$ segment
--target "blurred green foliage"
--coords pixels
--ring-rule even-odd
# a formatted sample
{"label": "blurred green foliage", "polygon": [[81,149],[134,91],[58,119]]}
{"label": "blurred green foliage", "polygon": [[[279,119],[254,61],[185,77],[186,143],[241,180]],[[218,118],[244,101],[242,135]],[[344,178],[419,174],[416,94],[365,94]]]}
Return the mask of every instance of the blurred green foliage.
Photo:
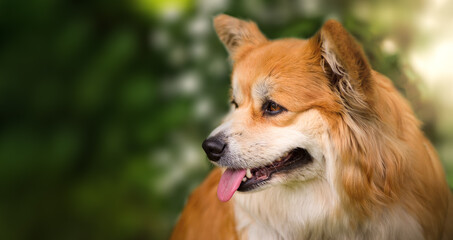
{"label": "blurred green foliage", "polygon": [[[394,79],[397,87],[410,99],[417,113],[425,122],[426,133],[433,141],[438,142],[433,126],[436,114],[432,103],[420,97],[417,77],[402,62],[398,52],[391,54],[384,54],[378,44],[390,31],[383,22],[361,20],[351,12],[355,3],[350,1],[323,1],[314,11],[307,1],[170,1],[174,6],[168,10],[164,1],[59,1],[55,0],[25,1],[5,0],[0,2],[0,129],[0,239],[167,239],[188,194],[200,183],[211,167],[199,147],[203,139],[219,122],[221,117],[228,109],[229,67],[226,52],[214,34],[210,21],[215,14],[223,12],[242,18],[256,20],[267,37],[309,37],[318,30],[327,17],[339,18],[364,46],[374,67]],[[421,3],[410,1],[411,6]]]}

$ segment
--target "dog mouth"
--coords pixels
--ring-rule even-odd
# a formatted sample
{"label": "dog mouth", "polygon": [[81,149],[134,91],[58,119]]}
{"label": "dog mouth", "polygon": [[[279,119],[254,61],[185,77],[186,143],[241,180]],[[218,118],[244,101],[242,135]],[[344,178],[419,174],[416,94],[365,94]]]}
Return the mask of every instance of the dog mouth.
{"label": "dog mouth", "polygon": [[295,148],[280,157],[268,165],[261,167],[250,169],[233,169],[227,168],[220,180],[217,193],[219,200],[225,202],[231,199],[231,198],[236,191],[245,192],[260,188],[262,186],[267,184],[271,180],[273,175],[288,172],[292,170],[303,166],[312,161],[311,155],[303,148]]}
{"label": "dog mouth", "polygon": [[272,178],[273,174],[282,172],[286,172],[302,166],[311,161],[311,157],[305,149],[297,148],[285,154],[281,157],[275,161],[270,164],[263,167],[255,168],[246,170],[246,176],[242,180],[242,182],[237,190],[241,192],[245,192],[250,191],[259,187],[263,185]]}

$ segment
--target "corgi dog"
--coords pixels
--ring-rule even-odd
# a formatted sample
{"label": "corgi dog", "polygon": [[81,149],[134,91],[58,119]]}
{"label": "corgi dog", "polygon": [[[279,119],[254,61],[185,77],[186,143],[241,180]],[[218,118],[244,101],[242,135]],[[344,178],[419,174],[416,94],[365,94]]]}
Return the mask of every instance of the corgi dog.
{"label": "corgi dog", "polygon": [[290,39],[269,40],[260,31],[255,23],[221,14],[214,19],[215,30],[228,51],[233,63],[231,79],[231,110],[222,123],[209,136],[202,145],[210,161],[217,166],[200,186],[191,195],[172,233],[172,239],[401,239],[453,239],[453,197],[446,181],[444,170],[434,148],[421,131],[420,124],[407,102],[397,91],[389,79],[372,69],[361,47],[339,22],[332,20],[326,21],[319,32],[309,39]]}

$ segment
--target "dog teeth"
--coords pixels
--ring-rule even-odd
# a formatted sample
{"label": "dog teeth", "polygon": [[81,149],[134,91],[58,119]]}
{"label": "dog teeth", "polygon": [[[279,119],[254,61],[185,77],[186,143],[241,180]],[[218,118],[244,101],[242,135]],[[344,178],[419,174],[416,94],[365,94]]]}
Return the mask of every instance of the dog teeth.
{"label": "dog teeth", "polygon": [[247,169],[246,176],[248,178],[252,178],[252,175],[250,169]]}
{"label": "dog teeth", "polygon": [[242,182],[246,182],[247,180],[247,178],[245,176],[242,180]]}

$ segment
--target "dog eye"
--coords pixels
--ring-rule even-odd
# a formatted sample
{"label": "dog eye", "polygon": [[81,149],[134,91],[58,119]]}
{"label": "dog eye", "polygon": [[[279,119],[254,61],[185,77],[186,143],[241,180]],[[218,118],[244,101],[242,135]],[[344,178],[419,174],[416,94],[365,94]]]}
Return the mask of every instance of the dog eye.
{"label": "dog eye", "polygon": [[239,107],[236,101],[233,99],[230,103],[236,107],[234,108],[238,108]]}
{"label": "dog eye", "polygon": [[264,114],[269,115],[275,115],[281,113],[281,112],[286,110],[286,109],[273,101],[268,101],[263,105],[264,113]]}

